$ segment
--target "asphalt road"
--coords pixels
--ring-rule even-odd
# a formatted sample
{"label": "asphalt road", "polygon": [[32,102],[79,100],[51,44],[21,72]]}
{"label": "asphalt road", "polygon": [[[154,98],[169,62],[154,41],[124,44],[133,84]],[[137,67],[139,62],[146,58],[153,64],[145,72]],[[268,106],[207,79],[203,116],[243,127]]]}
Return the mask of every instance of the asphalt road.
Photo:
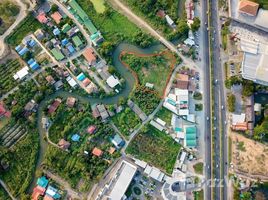
{"label": "asphalt road", "polygon": [[[207,12],[208,8],[208,0],[201,0],[202,11],[201,14],[202,17],[201,30],[203,33],[203,40],[202,38],[203,44],[199,45],[202,45],[204,50],[203,57],[203,63],[204,85],[204,102],[208,102],[207,103],[204,108],[204,112],[205,116],[210,118],[211,112],[211,107],[210,103],[211,95],[210,84],[211,80],[210,73],[210,68],[209,70],[210,63],[209,58],[210,60],[209,53],[209,37],[207,28],[208,20]],[[212,152],[211,145],[211,121],[206,119],[204,126],[205,128],[204,140],[205,140],[205,165],[204,171],[206,180],[210,180],[211,178],[211,150]],[[206,184],[205,187],[205,198],[203,199],[210,200],[211,198],[211,189],[210,185]]]}
{"label": "asphalt road", "polygon": [[226,114],[225,110],[226,106],[225,104],[224,83],[224,77],[223,66],[221,60],[221,56],[220,52],[221,42],[220,32],[221,28],[219,23],[218,8],[218,2],[215,0],[211,0],[211,24],[212,42],[212,56],[213,78],[214,78],[213,83],[214,91],[213,95],[214,103],[212,106],[214,106],[214,114],[213,118],[214,122],[214,139],[214,147],[213,145],[214,157],[213,168],[215,169],[214,173],[216,182],[215,193],[214,199],[219,200],[228,198],[227,191],[227,187],[225,177],[227,177],[228,165],[227,166],[228,158],[228,147],[227,143],[229,138],[225,137],[226,133],[226,124],[225,126],[226,118]]}

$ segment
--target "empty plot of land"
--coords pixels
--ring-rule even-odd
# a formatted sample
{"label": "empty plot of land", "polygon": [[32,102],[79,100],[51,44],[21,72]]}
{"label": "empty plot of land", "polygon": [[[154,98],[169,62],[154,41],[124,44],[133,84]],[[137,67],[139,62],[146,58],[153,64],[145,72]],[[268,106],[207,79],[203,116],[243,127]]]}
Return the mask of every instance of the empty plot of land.
{"label": "empty plot of land", "polygon": [[104,2],[105,4],[104,0],[90,0],[94,6],[95,10],[99,13],[103,13],[105,11],[105,7]]}
{"label": "empty plot of land", "polygon": [[268,147],[263,144],[257,142],[253,140],[247,138],[241,135],[234,133],[232,133],[232,148],[233,152],[232,157],[232,161],[234,164],[235,168],[239,170],[241,172],[247,173],[250,175],[258,175],[267,176],[268,172]]}

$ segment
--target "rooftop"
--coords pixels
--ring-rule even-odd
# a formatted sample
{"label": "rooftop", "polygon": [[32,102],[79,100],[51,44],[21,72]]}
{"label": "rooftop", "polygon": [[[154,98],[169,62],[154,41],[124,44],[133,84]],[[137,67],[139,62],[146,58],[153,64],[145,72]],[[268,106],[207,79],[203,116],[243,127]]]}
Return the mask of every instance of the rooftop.
{"label": "rooftop", "polygon": [[60,23],[62,18],[61,14],[57,11],[55,12],[52,14],[51,13],[51,17],[58,25]]}
{"label": "rooftop", "polygon": [[241,0],[239,4],[239,12],[253,16],[256,16],[257,12],[258,12],[259,4],[251,1],[245,0]]}

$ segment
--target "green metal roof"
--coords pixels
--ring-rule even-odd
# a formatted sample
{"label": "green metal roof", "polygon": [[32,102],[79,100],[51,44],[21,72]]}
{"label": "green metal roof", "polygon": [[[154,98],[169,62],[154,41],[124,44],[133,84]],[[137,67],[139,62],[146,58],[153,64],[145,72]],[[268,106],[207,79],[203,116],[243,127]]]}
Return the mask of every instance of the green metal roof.
{"label": "green metal roof", "polygon": [[97,29],[96,28],[90,20],[89,19],[85,21],[84,20],[84,24],[91,34],[93,34],[97,32]]}
{"label": "green metal roof", "polygon": [[190,127],[186,127],[186,136],[185,134],[186,138],[185,136],[186,142],[186,146],[189,147],[196,147],[197,142],[196,139],[196,127],[194,126],[188,126]]}
{"label": "green metal roof", "polygon": [[79,47],[83,44],[80,38],[76,35],[76,36],[73,37],[72,40],[77,48],[78,47]]}
{"label": "green metal roof", "polygon": [[88,17],[86,13],[84,11],[76,1],[77,0],[70,0],[69,3],[70,6],[74,9],[81,19],[85,20],[89,18]]}
{"label": "green metal roof", "polygon": [[62,27],[62,32],[64,33],[68,32],[71,28],[71,27],[68,23],[66,24]]}
{"label": "green metal roof", "polygon": [[187,140],[186,143],[187,147],[196,147],[196,143],[197,145],[196,140]]}
{"label": "green metal roof", "polygon": [[37,185],[43,188],[47,188],[46,187],[48,184],[48,179],[47,181],[46,177],[43,176],[37,179]]}
{"label": "green metal roof", "polygon": [[65,58],[63,54],[62,55],[61,51],[55,48],[51,50],[51,52],[56,59],[57,60],[59,61],[64,59]]}

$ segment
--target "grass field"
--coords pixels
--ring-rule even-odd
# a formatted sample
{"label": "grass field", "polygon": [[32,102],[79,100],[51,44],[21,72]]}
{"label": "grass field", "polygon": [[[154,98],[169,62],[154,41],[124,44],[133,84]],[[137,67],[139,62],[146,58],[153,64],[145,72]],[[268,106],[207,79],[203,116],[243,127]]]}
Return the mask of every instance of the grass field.
{"label": "grass field", "polygon": [[146,83],[150,83],[154,84],[154,88],[158,93],[161,96],[163,93],[166,86],[166,83],[170,73],[174,66],[175,61],[176,61],[175,57],[173,58],[168,52],[166,53],[162,53],[150,55],[139,55],[127,52],[122,55],[121,60],[137,73],[138,79],[141,85],[145,85]]}
{"label": "grass field", "polygon": [[93,22],[95,26],[99,29],[106,40],[112,42],[117,43],[124,40],[129,40],[130,42],[132,38],[139,30],[139,28],[134,24],[130,22],[129,21],[126,17],[110,8],[111,7],[107,7],[109,15],[101,15],[96,12],[93,7],[90,6],[87,0],[79,0],[78,2]]}
{"label": "grass field", "polygon": [[164,121],[169,125],[171,124],[172,114],[172,112],[163,107],[156,113],[156,117],[157,117],[163,120]]}
{"label": "grass field", "polygon": [[105,7],[104,3],[106,2],[103,0],[89,0],[93,3],[95,10],[99,13],[103,13],[104,12],[106,7]]}
{"label": "grass field", "polygon": [[13,3],[12,1],[8,0],[1,0],[0,5],[0,35],[2,35],[14,22],[19,12],[19,6]]}
{"label": "grass field", "polygon": [[1,117],[3,118],[0,118],[0,130],[6,125],[9,123],[9,119],[5,117]]}
{"label": "grass field", "polygon": [[146,129],[139,133],[131,142],[126,150],[127,153],[132,155],[135,157],[145,161],[154,166],[157,167],[170,174],[172,173],[176,159],[181,147],[180,144],[176,143],[172,138],[164,133],[159,131],[150,125]]}
{"label": "grass field", "polygon": [[5,64],[1,64],[0,67],[0,97],[4,94],[9,91],[13,88],[18,84],[18,82],[14,80],[13,76],[22,66],[19,60],[17,59],[13,60],[8,60]]}
{"label": "grass field", "polygon": [[121,133],[126,136],[128,136],[132,133],[130,131],[134,129],[134,128],[140,124],[140,121],[138,117],[130,108],[126,108],[125,110],[120,113],[115,115],[112,119],[112,120],[117,128],[118,127]]}
{"label": "grass field", "polygon": [[194,191],[194,200],[204,200],[204,191],[202,190],[198,191]]}
{"label": "grass field", "polygon": [[6,39],[7,43],[14,47],[20,43],[21,43],[22,39],[26,36],[31,32],[33,32],[37,30],[37,29],[42,27],[42,24],[37,21],[33,16],[32,13],[29,13],[27,17],[22,21]]}

